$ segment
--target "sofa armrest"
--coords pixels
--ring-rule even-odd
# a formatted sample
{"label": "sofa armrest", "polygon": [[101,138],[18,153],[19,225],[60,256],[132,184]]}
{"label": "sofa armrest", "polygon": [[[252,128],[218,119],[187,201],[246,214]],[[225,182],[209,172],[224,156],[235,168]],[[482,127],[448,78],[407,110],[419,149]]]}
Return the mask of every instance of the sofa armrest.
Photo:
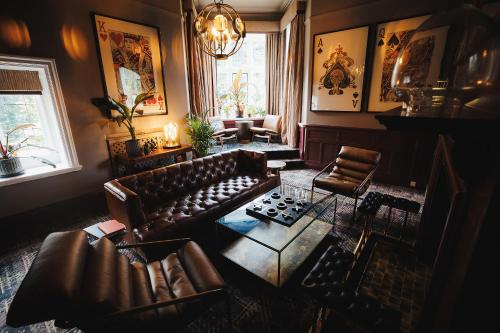
{"label": "sofa armrest", "polygon": [[146,222],[145,216],[143,211],[140,197],[134,192],[121,184],[115,179],[104,184],[105,194],[109,212],[112,218],[117,220],[126,226],[131,236],[133,228],[134,228],[143,224]]}
{"label": "sofa armrest", "polygon": [[267,178],[267,157],[266,153],[257,151],[253,151],[240,149],[238,157],[238,169],[243,172],[247,172],[256,173],[260,174],[263,178]]}

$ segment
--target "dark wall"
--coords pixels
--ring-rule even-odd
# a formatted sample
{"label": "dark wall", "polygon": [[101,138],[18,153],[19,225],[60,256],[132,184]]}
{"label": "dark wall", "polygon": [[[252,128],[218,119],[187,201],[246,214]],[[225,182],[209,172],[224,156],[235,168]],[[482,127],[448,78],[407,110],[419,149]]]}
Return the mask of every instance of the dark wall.
{"label": "dark wall", "polygon": [[[383,0],[379,1],[367,0],[343,0],[339,1],[325,0],[310,0],[308,4],[306,15],[305,80],[303,95],[303,110],[302,121],[308,124],[318,124],[338,126],[368,128],[385,128],[374,119],[374,114],[362,113],[332,112],[310,112],[312,60],[312,39],[315,34],[328,32],[385,21],[394,20],[433,12],[456,6],[462,2],[458,0],[422,0],[418,1],[410,0]],[[364,90],[364,98],[368,97],[368,92]]]}
{"label": "dark wall", "polygon": [[[168,121],[181,121],[188,109],[180,9],[180,1],[162,1],[162,8],[155,7],[141,1],[125,0],[87,0],[83,1],[71,0],[18,0],[1,2],[0,22],[4,23],[11,19],[25,22],[30,35],[31,44],[28,48],[11,46],[5,42],[6,36],[0,35],[0,53],[7,54],[51,58],[55,59],[79,161],[83,167],[81,171],[8,186],[0,187],[0,217],[17,213],[89,193],[102,191],[103,183],[112,177],[104,138],[106,134],[117,131],[116,124],[110,124],[90,102],[90,98],[104,95],[90,13],[92,11],[121,18],[159,26],[161,33],[161,38],[167,99],[169,115],[137,118],[136,123],[137,128],[154,127],[161,127]],[[61,30],[64,24],[78,31],[75,47],[81,55],[76,57],[65,49],[61,37]]]}

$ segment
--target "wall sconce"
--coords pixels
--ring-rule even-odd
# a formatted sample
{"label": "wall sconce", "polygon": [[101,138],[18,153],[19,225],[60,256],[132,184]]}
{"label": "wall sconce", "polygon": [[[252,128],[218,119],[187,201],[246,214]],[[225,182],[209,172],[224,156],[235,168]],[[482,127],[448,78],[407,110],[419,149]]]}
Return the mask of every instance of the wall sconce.
{"label": "wall sconce", "polygon": [[165,144],[163,148],[172,148],[179,147],[180,145],[178,126],[176,123],[170,122],[164,126]]}

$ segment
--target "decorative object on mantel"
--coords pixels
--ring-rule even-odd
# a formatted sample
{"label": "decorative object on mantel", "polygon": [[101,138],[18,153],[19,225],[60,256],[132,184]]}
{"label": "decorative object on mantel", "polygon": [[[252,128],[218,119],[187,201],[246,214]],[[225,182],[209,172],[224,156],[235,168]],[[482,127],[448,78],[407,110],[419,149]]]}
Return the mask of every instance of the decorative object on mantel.
{"label": "decorative object on mantel", "polygon": [[164,148],[175,148],[180,147],[180,143],[178,125],[175,123],[171,122],[164,126],[165,141]]}
{"label": "decorative object on mantel", "polygon": [[389,110],[402,104],[400,97],[393,91],[391,84],[393,71],[397,57],[401,49],[407,44],[415,30],[430,16],[419,16],[405,19],[381,23],[377,25],[376,32],[376,40],[374,50],[372,55],[373,61],[368,104],[367,112],[383,112]]}
{"label": "decorative object on mantel", "polygon": [[187,124],[186,133],[190,136],[193,148],[195,151],[198,157],[203,157],[208,155],[209,149],[213,146],[214,142],[213,136],[214,134],[214,129],[211,124],[208,118],[208,110],[200,117],[193,114],[187,116]]}
{"label": "decorative object on mantel", "polygon": [[56,164],[45,158],[37,156],[18,156],[17,154],[21,149],[28,148],[38,148],[54,151],[54,149],[30,143],[30,140],[33,135],[24,135],[19,137],[15,143],[9,143],[9,139],[17,132],[36,128],[35,124],[21,124],[10,130],[5,135],[5,140],[3,144],[0,138],[0,178],[5,178],[17,176],[23,174],[25,171],[20,160],[22,158],[28,158],[33,159],[56,168]]}
{"label": "decorative object on mantel", "polygon": [[182,145],[178,148],[163,148],[165,144],[164,128],[152,128],[143,130],[139,129],[136,130],[136,137],[140,142],[141,146],[150,148],[149,153],[136,157],[127,157],[125,143],[129,138],[128,133],[119,132],[106,135],[106,140],[113,176],[114,178],[142,171],[149,170],[156,168],[191,159],[192,153],[192,148],[188,145]]}
{"label": "decorative object on mantel", "polygon": [[365,68],[369,28],[368,26],[364,26],[357,28],[344,30],[315,35],[313,43],[314,52],[313,57],[313,73],[311,99],[311,111],[329,111],[360,112],[362,103]]}
{"label": "decorative object on mantel", "polygon": [[157,142],[150,138],[151,139],[147,139],[143,145],[143,147],[144,155],[148,155],[153,151],[157,150],[158,148]]}
{"label": "decorative object on mantel", "polygon": [[468,101],[474,98],[478,90],[475,86],[483,86],[483,81],[478,79],[471,85],[470,79],[483,70],[477,70],[478,61],[477,56],[487,58],[487,51],[483,53],[484,48],[479,48],[492,33],[492,19],[472,4],[464,4],[459,7],[449,11],[433,15],[421,24],[412,36],[408,43],[400,53],[397,59],[392,80],[392,85],[398,96],[404,101],[403,108],[410,113],[414,113],[423,108],[431,107],[460,108]]}
{"label": "decorative object on mantel", "polygon": [[223,0],[215,0],[214,3],[209,4],[202,9],[196,17],[194,21],[194,30],[196,34],[196,39],[201,49],[206,53],[218,60],[224,60],[236,53],[242,46],[246,33],[245,24],[239,15],[232,6],[223,3]]}
{"label": "decorative object on mantel", "polygon": [[111,109],[115,109],[118,111],[119,115],[112,118],[119,126],[124,125],[128,130],[130,134],[131,139],[125,142],[126,146],[126,150],[129,157],[134,157],[141,156],[143,153],[140,143],[140,141],[136,139],[135,128],[133,125],[133,121],[135,113],[142,114],[142,110],[137,110],[137,107],[144,102],[152,98],[155,94],[151,92],[142,93],[137,96],[131,109],[127,108],[129,107],[117,101],[110,97],[108,97],[108,101]]}
{"label": "decorative object on mantel", "polygon": [[[92,13],[98,54],[101,66],[105,94],[110,96],[131,109],[137,96],[146,92],[154,92],[154,96],[139,107],[143,112],[139,115],[167,114],[167,109],[160,39],[160,33],[158,27]],[[117,116],[112,114],[109,116]]]}

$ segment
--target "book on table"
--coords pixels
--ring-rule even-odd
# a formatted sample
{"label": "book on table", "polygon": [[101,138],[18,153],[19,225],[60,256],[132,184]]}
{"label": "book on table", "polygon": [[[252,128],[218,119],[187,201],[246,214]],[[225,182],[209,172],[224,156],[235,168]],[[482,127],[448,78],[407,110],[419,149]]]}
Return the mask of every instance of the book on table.
{"label": "book on table", "polygon": [[116,220],[110,220],[100,223],[98,223],[98,226],[99,230],[103,232],[107,236],[115,234],[122,231],[126,229],[125,225],[121,223]]}

